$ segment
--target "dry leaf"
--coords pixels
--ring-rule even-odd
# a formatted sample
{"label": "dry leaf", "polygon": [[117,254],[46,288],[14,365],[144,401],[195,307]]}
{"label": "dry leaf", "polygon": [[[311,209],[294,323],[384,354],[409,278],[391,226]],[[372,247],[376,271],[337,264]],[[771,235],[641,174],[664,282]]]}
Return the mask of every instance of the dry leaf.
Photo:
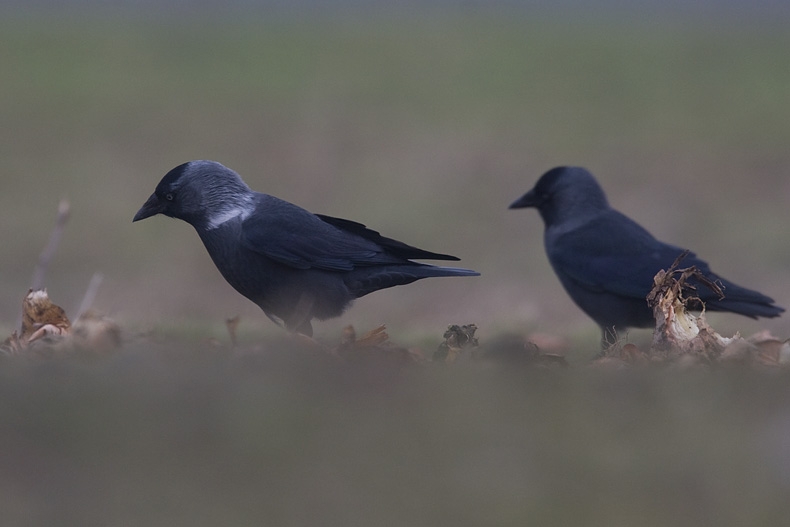
{"label": "dry leaf", "polygon": [[595,366],[601,366],[605,368],[632,366],[643,366],[649,364],[651,360],[650,356],[633,343],[626,342],[622,339],[618,339],[606,347],[591,363]]}
{"label": "dry leaf", "polygon": [[366,333],[361,337],[357,338],[355,329],[351,325],[344,327],[340,343],[330,352],[343,359],[354,360],[384,359],[388,361],[394,360],[398,363],[409,364],[424,361],[422,354],[418,349],[409,349],[394,345],[390,342],[385,325],[381,325]]}
{"label": "dry leaf", "polygon": [[90,311],[84,314],[72,325],[62,308],[52,302],[45,290],[30,290],[23,300],[22,332],[19,336],[15,333],[6,340],[2,347],[3,351],[10,354],[17,354],[24,351],[40,357],[50,357],[79,352],[104,354],[119,348],[121,344],[121,332],[119,326],[113,321],[97,313]]}
{"label": "dry leaf", "polygon": [[17,331],[14,331],[11,336],[6,339],[0,347],[0,353],[7,355],[14,355],[20,353],[24,347],[23,343],[20,339]]}
{"label": "dry leaf", "polygon": [[701,360],[713,360],[733,339],[723,337],[714,331],[706,321],[704,311],[697,317],[688,311],[689,304],[703,304],[694,293],[695,288],[687,282],[690,278],[694,278],[720,295],[722,294],[720,287],[707,278],[694,266],[680,270],[676,269],[682,259],[687,255],[687,251],[678,257],[667,271],[659,271],[654,278],[654,286],[647,298],[648,303],[653,309],[656,322],[651,349],[652,355],[671,359],[683,354],[690,353],[697,354]]}
{"label": "dry leaf", "polygon": [[96,312],[89,310],[80,317],[74,324],[70,340],[73,347],[80,350],[99,354],[105,354],[114,351],[120,347],[122,343],[120,328],[116,322]]}
{"label": "dry leaf", "polygon": [[450,325],[442,337],[446,340],[440,344],[437,350],[433,355],[433,361],[441,361],[451,363],[458,359],[458,358],[465,349],[473,349],[479,346],[478,339],[474,336],[478,328],[475,324],[461,325]]}
{"label": "dry leaf", "polygon": [[23,310],[22,331],[20,340],[26,344],[47,336],[59,336],[68,335],[71,330],[71,325],[63,309],[51,301],[45,288],[41,290],[29,290],[23,301]]}

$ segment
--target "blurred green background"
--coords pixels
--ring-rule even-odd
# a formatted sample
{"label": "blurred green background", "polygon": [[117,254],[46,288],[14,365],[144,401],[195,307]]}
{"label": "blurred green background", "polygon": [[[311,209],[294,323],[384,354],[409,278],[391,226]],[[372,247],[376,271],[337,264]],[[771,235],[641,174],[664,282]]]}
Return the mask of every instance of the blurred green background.
{"label": "blurred green background", "polygon": [[[506,209],[548,169],[561,164],[581,164],[596,173],[614,205],[666,241],[692,248],[726,278],[769,294],[790,307],[790,239],[786,228],[790,190],[790,35],[786,18],[734,0],[719,10],[714,2],[654,9],[643,3],[626,13],[563,2],[557,9],[448,2],[388,9],[350,1],[337,10],[300,1],[298,9],[228,8],[206,2],[194,10],[142,3],[120,11],[96,1],[78,10],[18,2],[0,11],[0,150],[2,157],[0,204],[0,330],[11,333],[38,254],[48,239],[60,197],[69,198],[73,213],[46,281],[51,298],[73,314],[94,272],[106,276],[93,307],[117,319],[129,336],[148,329],[178,337],[155,345],[136,341],[110,360],[43,363],[9,360],[0,363],[0,503],[8,525],[522,525],[531,521],[543,525],[776,525],[788,516],[790,425],[787,377],[751,374],[611,376],[583,371],[598,345],[598,328],[569,301],[545,259],[538,213]],[[361,221],[385,234],[426,249],[454,254],[483,277],[426,281],[365,296],[341,318],[315,324],[319,340],[335,341],[346,323],[363,330],[385,322],[394,341],[432,351],[447,323],[476,323],[482,343],[506,332],[557,334],[578,343],[577,369],[562,374],[472,366],[403,371],[382,366],[347,367],[306,352],[281,353],[280,330],[222,280],[190,226],[163,217],[132,225],[132,216],[170,167],[200,157],[219,161],[241,173],[249,185],[318,212]],[[219,356],[201,341],[207,335],[227,340],[222,320],[240,313],[243,346],[265,345],[253,358]],[[763,322],[728,315],[710,315],[711,325],[725,335],[768,328],[780,338],[790,337],[790,316]]]}

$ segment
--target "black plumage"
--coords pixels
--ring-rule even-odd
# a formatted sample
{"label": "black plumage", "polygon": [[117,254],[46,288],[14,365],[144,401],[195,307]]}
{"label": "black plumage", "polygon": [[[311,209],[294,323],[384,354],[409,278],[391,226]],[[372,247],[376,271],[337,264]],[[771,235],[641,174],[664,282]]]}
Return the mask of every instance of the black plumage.
{"label": "black plumage", "polygon": [[[580,167],[557,167],[545,173],[531,190],[510,205],[511,209],[529,207],[537,208],[545,224],[544,243],[548,259],[567,292],[577,305],[600,325],[606,338],[608,330],[632,327],[649,327],[655,325],[652,313],[645,300],[653,285],[653,278],[659,270],[668,268],[684,249],[659,241],[637,223],[609,206],[606,195],[591,173]],[[721,299],[707,287],[697,283],[697,293],[709,311],[727,311],[751,317],[777,317],[784,311],[770,297],[735,284],[713,273],[706,262],[689,252],[680,267],[695,266],[707,277],[722,286],[725,297]]]}
{"label": "black plumage", "polygon": [[216,162],[200,160],[182,164],[166,174],[150,197],[134,217],[134,222],[159,214],[184,220],[194,227],[223,277],[240,293],[254,302],[274,321],[285,325],[289,330],[312,335],[312,318],[323,319],[339,316],[355,299],[377,290],[410,283],[423,278],[447,276],[478,276],[477,272],[465,269],[430,265],[411,261],[412,259],[459,260],[453,256],[426,251],[383,236],[360,223],[313,213],[273,196],[252,191],[235,172]]}

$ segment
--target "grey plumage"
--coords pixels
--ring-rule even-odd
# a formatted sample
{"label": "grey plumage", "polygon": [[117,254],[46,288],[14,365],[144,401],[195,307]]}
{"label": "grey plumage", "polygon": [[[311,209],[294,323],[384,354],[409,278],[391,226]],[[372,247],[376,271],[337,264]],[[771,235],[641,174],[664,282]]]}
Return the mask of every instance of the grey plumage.
{"label": "grey plumage", "polygon": [[377,290],[410,283],[423,278],[447,276],[478,276],[477,272],[459,268],[436,266],[410,261],[414,259],[459,260],[453,256],[426,251],[383,236],[357,222],[316,214],[273,196],[252,191],[237,173],[216,162],[202,160],[185,163],[168,172],[132,221],[137,221],[158,214],[182,219],[194,227],[223,277],[240,293],[254,302],[271,318],[290,330],[312,335],[311,318],[324,319],[339,316],[355,299]]}
{"label": "grey plumage", "polygon": [[[511,204],[510,208],[536,207],[545,223],[544,244],[548,259],[568,294],[581,309],[597,322],[605,333],[613,328],[650,327],[655,323],[645,300],[653,284],[653,278],[659,270],[668,268],[684,249],[658,241],[646,230],[629,218],[610,207],[602,189],[591,173],[580,167],[557,167],[545,173],[531,190]],[[784,311],[770,297],[727,281],[711,271],[707,263],[690,252],[680,267],[695,266],[707,277],[723,286],[725,298],[720,299],[704,285],[696,284],[699,296],[709,311],[727,311],[751,317],[777,317]]]}

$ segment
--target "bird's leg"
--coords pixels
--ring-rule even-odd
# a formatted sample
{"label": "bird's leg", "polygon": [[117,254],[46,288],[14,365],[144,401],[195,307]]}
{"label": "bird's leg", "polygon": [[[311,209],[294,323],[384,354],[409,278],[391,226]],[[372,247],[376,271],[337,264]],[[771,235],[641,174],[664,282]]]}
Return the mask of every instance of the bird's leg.
{"label": "bird's leg", "polygon": [[311,294],[302,292],[299,299],[290,316],[285,323],[286,328],[292,331],[300,333],[309,337],[312,337],[312,327],[310,322],[312,317],[312,313],[315,302],[315,297]]}
{"label": "bird's leg", "polygon": [[601,327],[602,332],[601,343],[601,350],[604,351],[605,350],[617,342],[617,334],[616,330],[614,326],[609,327],[605,327]]}
{"label": "bird's leg", "polygon": [[276,316],[264,311],[265,315],[273,322],[278,326],[281,327],[285,328],[285,324],[283,320]]}
{"label": "bird's leg", "polygon": [[280,327],[285,329],[290,332],[303,335],[303,336],[312,337],[312,327],[309,320],[303,320],[299,321],[291,318],[289,321],[285,321],[276,316],[266,312],[264,312],[268,318]]}

